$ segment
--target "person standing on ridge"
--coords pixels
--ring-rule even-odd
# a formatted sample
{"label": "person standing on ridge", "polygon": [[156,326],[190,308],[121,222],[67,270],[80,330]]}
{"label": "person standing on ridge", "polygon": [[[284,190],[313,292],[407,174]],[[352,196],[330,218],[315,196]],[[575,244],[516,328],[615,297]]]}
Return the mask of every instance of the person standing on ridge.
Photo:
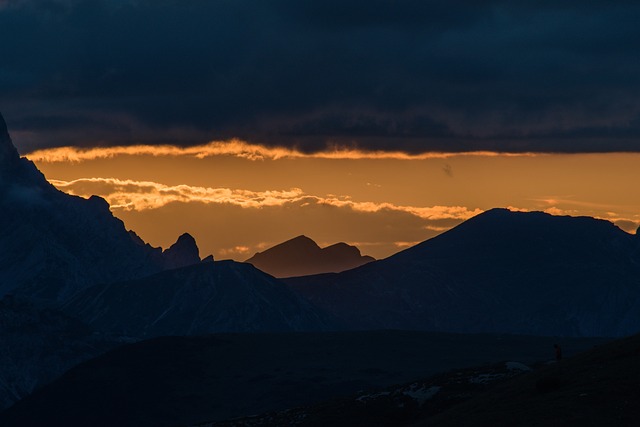
{"label": "person standing on ridge", "polygon": [[562,351],[561,347],[557,344],[554,344],[555,352],[555,357],[557,362],[559,362],[562,358]]}

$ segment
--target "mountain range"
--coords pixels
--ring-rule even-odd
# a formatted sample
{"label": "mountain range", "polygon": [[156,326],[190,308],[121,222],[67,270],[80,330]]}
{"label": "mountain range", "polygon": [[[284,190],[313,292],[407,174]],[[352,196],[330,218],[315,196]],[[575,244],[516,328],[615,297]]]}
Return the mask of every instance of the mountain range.
{"label": "mountain range", "polygon": [[640,330],[640,237],[622,231],[610,222],[586,217],[561,217],[539,212],[512,212],[506,209],[493,209],[481,214],[438,236],[388,258],[341,273],[286,279],[290,287],[352,328],[359,329],[418,329],[453,332],[522,333],[534,335],[571,336],[625,336]]}
{"label": "mountain range", "polygon": [[54,379],[71,367],[125,342],[160,335],[181,335],[227,331],[277,331],[330,329],[334,327],[331,318],[272,277],[249,265],[230,261],[217,263],[210,255],[201,261],[197,244],[192,236],[183,233],[167,250],[150,246],[112,214],[106,201],[96,196],[85,199],[60,192],[48,182],[32,162],[19,156],[8,133],[4,119],[0,116],[0,297],[4,296],[0,303],[0,410]]}
{"label": "mountain range", "polygon": [[[380,261],[361,255],[357,248],[341,243],[324,248],[302,235],[256,255],[245,262],[202,260],[195,239],[185,232],[167,250],[150,246],[112,214],[106,201],[96,196],[86,199],[62,193],[50,184],[32,162],[19,156],[0,114],[0,298],[0,340],[5,352],[0,358],[0,407],[10,404],[43,386],[71,367],[121,344],[166,336],[187,336],[226,332],[260,333],[269,340],[259,353],[279,344],[272,332],[306,332],[311,337],[330,336],[327,331],[345,330],[360,331],[351,337],[367,337],[370,330],[415,330],[471,334],[484,333],[576,337],[620,337],[640,331],[640,236],[624,232],[610,222],[587,217],[555,216],[540,212],[513,212],[506,209],[491,209],[434,238]],[[307,343],[302,352],[320,352],[315,374],[307,376],[303,385],[322,382],[326,364],[340,348],[320,349]],[[190,394],[194,383],[183,383],[180,411],[189,411],[189,405],[210,405],[213,397]],[[390,348],[388,363],[402,365],[412,350],[410,344],[401,353]],[[246,388],[281,375],[263,370],[247,380]],[[263,389],[266,394],[290,385],[286,377]],[[170,370],[173,350],[159,356],[162,369]],[[94,373],[110,380],[109,367],[104,373],[90,363],[85,379]],[[127,366],[133,356],[124,350],[115,358],[121,366]],[[48,408],[57,392],[38,402]],[[371,355],[361,355],[352,363],[363,364]],[[243,402],[239,393],[230,406]],[[118,403],[112,395],[105,405]],[[153,340],[139,343],[145,349]],[[148,398],[142,404],[158,404]]]}
{"label": "mountain range", "polygon": [[360,266],[375,260],[369,256],[362,256],[358,248],[341,242],[322,248],[315,242],[306,236],[301,235],[270,248],[262,252],[257,253],[244,262],[252,264],[261,270],[279,278],[310,275],[323,273],[340,272]]}

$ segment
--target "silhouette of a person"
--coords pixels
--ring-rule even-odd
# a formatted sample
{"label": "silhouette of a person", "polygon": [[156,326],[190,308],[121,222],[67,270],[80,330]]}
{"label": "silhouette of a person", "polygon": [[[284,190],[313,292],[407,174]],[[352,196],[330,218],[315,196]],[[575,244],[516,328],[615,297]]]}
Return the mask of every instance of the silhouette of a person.
{"label": "silhouette of a person", "polygon": [[557,344],[554,344],[555,351],[555,355],[556,361],[560,361],[562,358],[562,351],[561,347]]}

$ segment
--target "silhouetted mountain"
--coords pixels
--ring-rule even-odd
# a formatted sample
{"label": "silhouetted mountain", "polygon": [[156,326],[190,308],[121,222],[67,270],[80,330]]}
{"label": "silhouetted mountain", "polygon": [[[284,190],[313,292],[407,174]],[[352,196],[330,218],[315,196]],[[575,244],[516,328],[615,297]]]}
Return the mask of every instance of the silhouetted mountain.
{"label": "silhouetted mountain", "polygon": [[311,239],[302,235],[263,251],[257,253],[245,262],[252,264],[258,268],[276,277],[290,277],[332,272],[340,272],[360,266],[375,260],[368,256],[362,256],[357,248],[341,242],[322,249]]}
{"label": "silhouetted mountain", "polygon": [[181,235],[175,243],[162,253],[165,260],[165,267],[169,269],[178,268],[196,264],[200,262],[199,250],[195,240],[192,236],[187,233]]}
{"label": "silhouetted mountain", "polygon": [[88,326],[57,311],[50,309],[40,309],[25,301],[10,296],[0,300],[0,410],[4,409],[32,392],[36,388],[53,380],[73,366],[98,355],[116,346],[116,342],[103,336],[92,333]]}
{"label": "silhouetted mountain", "polygon": [[[428,377],[444,371],[501,360],[519,360],[526,363],[553,355],[553,340],[539,337],[441,334],[401,331],[369,331],[345,333],[225,334],[201,337],[165,337],[123,346],[73,368],[59,379],[18,403],[0,416],[2,427],[49,426],[80,427],[181,426],[289,408],[319,401]],[[564,344],[567,354],[586,349],[603,340],[571,339]],[[316,426],[330,426],[334,424],[320,419]],[[355,422],[349,425],[377,425]]]}
{"label": "silhouetted mountain", "polygon": [[188,267],[168,271],[133,281],[93,286],[81,292],[62,308],[67,312],[77,316],[95,329],[112,334],[138,338],[144,338],[168,335],[193,335],[217,332],[282,331],[309,331],[335,328],[335,324],[326,315],[293,292],[281,282],[250,265],[231,261],[203,263]]}
{"label": "silhouetted mountain", "polygon": [[3,255],[0,259],[0,296],[10,293],[31,297],[42,301],[59,302],[67,299],[78,291],[92,284],[113,282],[142,277],[165,269],[196,262],[197,248],[193,242],[184,236],[163,256],[162,250],[146,244],[134,233],[128,233],[122,222],[110,213],[108,202],[94,195],[88,200],[61,192],[48,183],[32,162],[19,156],[8,134],[4,120],[0,115],[0,251]]}
{"label": "silhouetted mountain", "polygon": [[624,336],[640,330],[640,243],[636,237],[621,230],[609,222],[586,217],[560,217],[538,212],[513,212],[503,209],[494,209],[477,216],[447,232],[384,260],[374,262],[347,272],[291,279],[286,280],[292,288],[335,315],[354,328],[406,328],[468,333],[475,332],[524,333],[535,335],[599,336]]}
{"label": "silhouetted mountain", "polygon": [[19,154],[13,145],[9,135],[6,122],[0,113],[0,164],[2,167],[0,170],[0,177],[3,177],[9,174],[19,161]]}

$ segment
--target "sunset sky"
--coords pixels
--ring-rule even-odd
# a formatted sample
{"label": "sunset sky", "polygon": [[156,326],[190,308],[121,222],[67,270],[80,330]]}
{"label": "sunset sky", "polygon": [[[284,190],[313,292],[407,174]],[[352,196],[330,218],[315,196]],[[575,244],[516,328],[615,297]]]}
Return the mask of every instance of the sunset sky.
{"label": "sunset sky", "polygon": [[640,38],[640,6],[635,2],[560,2],[349,0],[221,0],[217,1],[125,0],[0,0],[0,107],[19,151],[34,161],[52,183],[64,191],[83,196],[97,194],[109,200],[114,213],[152,245],[169,246],[185,230],[195,236],[204,255],[243,260],[259,250],[304,233],[322,245],[343,241],[358,245],[364,253],[380,258],[433,236],[488,208],[495,206],[606,218],[633,233],[640,224]]}

